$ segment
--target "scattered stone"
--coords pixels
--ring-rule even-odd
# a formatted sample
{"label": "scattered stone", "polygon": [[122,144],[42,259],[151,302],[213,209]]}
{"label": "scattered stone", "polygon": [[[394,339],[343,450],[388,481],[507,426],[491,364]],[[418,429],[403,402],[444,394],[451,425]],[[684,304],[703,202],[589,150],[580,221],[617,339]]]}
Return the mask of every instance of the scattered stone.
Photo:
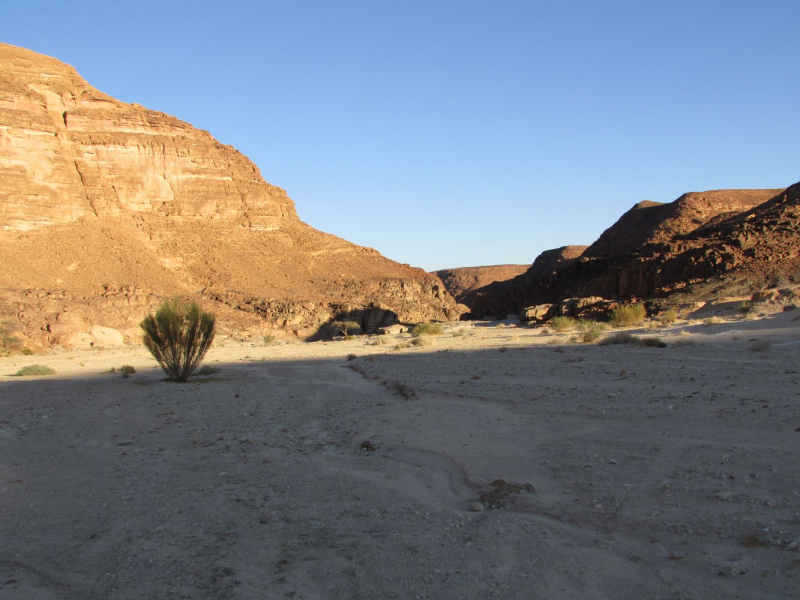
{"label": "scattered stone", "polygon": [[480,512],[485,510],[484,504],[480,502],[475,501],[470,504],[470,510],[474,512]]}
{"label": "scattered stone", "polygon": [[501,479],[493,481],[491,486],[496,489],[480,494],[480,501],[494,508],[504,505],[506,501],[512,494],[531,493],[535,493],[535,489],[531,484],[525,483],[508,483]]}
{"label": "scattered stone", "polygon": [[363,451],[373,451],[377,449],[377,446],[373,444],[370,440],[366,440],[361,443],[360,448]]}

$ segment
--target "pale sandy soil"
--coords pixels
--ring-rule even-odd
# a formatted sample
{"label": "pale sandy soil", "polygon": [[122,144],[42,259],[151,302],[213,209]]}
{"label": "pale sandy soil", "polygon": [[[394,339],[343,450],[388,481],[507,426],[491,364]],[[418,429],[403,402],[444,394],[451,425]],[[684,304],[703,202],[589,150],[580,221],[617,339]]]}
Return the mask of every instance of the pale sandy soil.
{"label": "pale sandy soil", "polygon": [[[262,345],[219,341],[206,361],[222,370],[182,385],[163,382],[163,374],[141,348],[0,359],[0,598],[137,598],[800,598],[800,321],[793,321],[796,310],[760,320],[705,326],[696,322],[654,332],[670,345],[666,348],[568,344],[569,334],[541,334],[541,330],[450,324],[434,346],[397,351],[362,339],[327,343]],[[496,479],[534,487],[478,504]],[[39,378],[10,378],[23,364],[49,364],[58,374]],[[128,379],[107,372],[126,363],[139,371]],[[752,340],[772,342],[767,351],[751,352]],[[360,449],[368,439],[375,449]]]}

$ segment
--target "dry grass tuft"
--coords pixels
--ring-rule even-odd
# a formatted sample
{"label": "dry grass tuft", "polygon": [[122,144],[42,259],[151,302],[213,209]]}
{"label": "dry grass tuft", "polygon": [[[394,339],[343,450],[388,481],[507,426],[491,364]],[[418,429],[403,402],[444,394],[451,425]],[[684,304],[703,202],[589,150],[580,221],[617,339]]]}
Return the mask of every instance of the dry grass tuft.
{"label": "dry grass tuft", "polygon": [[579,332],[578,336],[578,341],[585,343],[591,343],[599,340],[606,329],[606,324],[594,321],[584,320],[580,320],[577,325],[577,328]]}
{"label": "dry grass tuft", "polygon": [[373,337],[375,346],[380,346],[389,345],[393,340],[393,336],[386,334]]}
{"label": "dry grass tuft", "polygon": [[414,326],[411,332],[413,336],[417,337],[425,335],[440,335],[444,333],[442,325],[438,323],[421,323]]}
{"label": "dry grass tuft", "polygon": [[577,327],[577,321],[569,317],[562,316],[558,316],[553,318],[548,321],[548,325],[553,328],[557,332],[564,332],[573,329]]}
{"label": "dry grass tuft", "polygon": [[434,338],[426,336],[418,336],[406,341],[401,342],[397,344],[396,349],[399,350],[407,349],[413,347],[422,347],[433,346],[436,344],[436,340]]}
{"label": "dry grass tuft", "polygon": [[34,365],[29,365],[22,368],[20,370],[13,374],[13,376],[42,376],[55,374],[55,370],[49,367],[36,364],[32,364]]}
{"label": "dry grass tuft", "polygon": [[659,315],[658,320],[664,325],[670,325],[677,321],[679,314],[677,310],[671,307]]}
{"label": "dry grass tuft", "polygon": [[770,342],[766,341],[754,341],[748,349],[752,352],[766,352],[770,350],[771,346]]}
{"label": "dry grass tuft", "polygon": [[613,327],[627,327],[639,325],[643,322],[647,315],[644,305],[640,304],[635,304],[631,305],[624,305],[616,307],[610,311],[610,321]]}
{"label": "dry grass tuft", "polygon": [[621,332],[609,336],[600,341],[600,345],[604,346],[609,345],[628,344],[641,345],[649,347],[658,347],[662,348],[667,346],[667,344],[658,338],[652,337],[641,338],[626,332]]}

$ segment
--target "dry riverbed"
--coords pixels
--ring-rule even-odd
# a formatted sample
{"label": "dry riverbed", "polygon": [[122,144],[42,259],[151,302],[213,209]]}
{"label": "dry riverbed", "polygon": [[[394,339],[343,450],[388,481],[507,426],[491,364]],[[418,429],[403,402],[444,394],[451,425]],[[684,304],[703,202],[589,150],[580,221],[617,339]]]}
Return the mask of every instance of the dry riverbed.
{"label": "dry riverbed", "polygon": [[[219,341],[206,360],[220,371],[182,384],[169,384],[141,347],[0,359],[0,598],[412,598],[797,598],[800,585],[800,324],[793,311],[754,321],[730,320],[719,324],[685,323],[647,333],[665,340],[667,348],[569,343],[570,335],[485,324],[448,324],[433,346],[400,349],[362,338],[339,342],[259,344]],[[23,366],[34,363],[50,366],[57,374],[44,377],[10,377]],[[125,364],[137,369],[129,378],[109,371]]]}

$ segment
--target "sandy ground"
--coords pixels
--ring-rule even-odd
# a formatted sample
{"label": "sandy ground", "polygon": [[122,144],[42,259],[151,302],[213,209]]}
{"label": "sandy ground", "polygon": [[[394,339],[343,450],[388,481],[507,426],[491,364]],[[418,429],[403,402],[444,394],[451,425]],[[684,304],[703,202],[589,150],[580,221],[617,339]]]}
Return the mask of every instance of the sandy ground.
{"label": "sandy ground", "polygon": [[[434,346],[402,350],[363,339],[325,343],[260,345],[219,340],[207,358],[220,372],[171,385],[141,347],[0,359],[0,598],[404,598],[800,598],[800,324],[794,311],[755,321],[733,321],[709,326],[685,323],[648,333],[666,340],[668,348],[569,344],[569,335],[480,324],[449,324]],[[57,375],[33,378],[8,376],[32,362],[52,366]],[[127,379],[108,370],[127,363],[138,371]],[[753,340],[772,342],[766,351],[753,352]]]}

